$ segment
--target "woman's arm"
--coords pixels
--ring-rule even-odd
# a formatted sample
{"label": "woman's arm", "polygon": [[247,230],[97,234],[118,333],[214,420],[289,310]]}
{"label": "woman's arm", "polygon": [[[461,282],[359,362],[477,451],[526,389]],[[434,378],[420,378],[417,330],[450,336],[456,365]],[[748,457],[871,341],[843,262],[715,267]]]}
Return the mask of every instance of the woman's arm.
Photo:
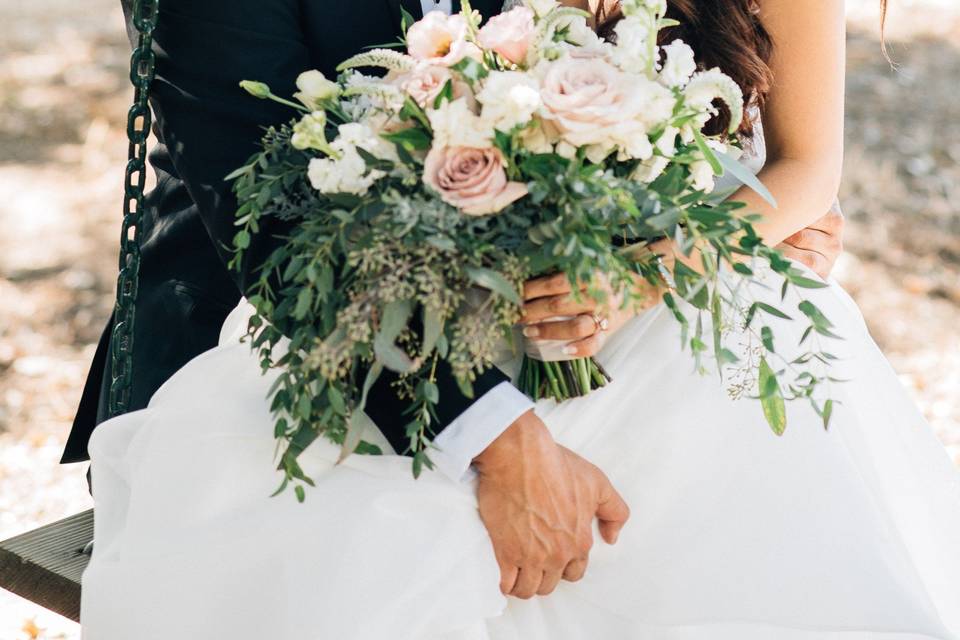
{"label": "woman's arm", "polygon": [[842,170],[845,58],[845,23],[843,0],[762,0],[761,20],[773,39],[774,53],[771,62],[774,82],[763,112],[768,152],[767,164],[758,176],[776,198],[778,206],[774,209],[752,190],[743,187],[730,199],[745,202],[749,210],[765,216],[755,227],[769,246],[774,246],[812,223],[831,207],[837,195]]}

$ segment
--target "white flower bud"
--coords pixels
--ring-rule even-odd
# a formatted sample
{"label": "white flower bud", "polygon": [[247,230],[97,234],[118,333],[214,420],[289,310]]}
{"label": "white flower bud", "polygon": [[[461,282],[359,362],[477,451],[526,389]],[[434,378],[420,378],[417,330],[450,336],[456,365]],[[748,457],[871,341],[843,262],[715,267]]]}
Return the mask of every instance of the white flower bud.
{"label": "white flower bud", "polygon": [[301,73],[296,80],[296,84],[299,91],[293,96],[310,109],[321,109],[323,102],[338,97],[341,89],[337,83],[329,80],[319,71],[312,70]]}
{"label": "white flower bud", "polygon": [[265,83],[247,80],[240,81],[240,87],[256,98],[265,99],[269,97],[271,93],[270,87]]}

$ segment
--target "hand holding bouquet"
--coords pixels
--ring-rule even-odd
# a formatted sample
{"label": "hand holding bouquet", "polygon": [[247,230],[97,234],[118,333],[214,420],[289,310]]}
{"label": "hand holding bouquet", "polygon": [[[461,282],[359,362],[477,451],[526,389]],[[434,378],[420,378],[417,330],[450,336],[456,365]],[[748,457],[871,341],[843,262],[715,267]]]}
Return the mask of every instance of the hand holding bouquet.
{"label": "hand holding bouquet", "polygon": [[[721,271],[752,278],[751,259],[764,258],[790,285],[819,287],[763,243],[738,205],[713,194],[715,177],[728,171],[759,192],[766,191],[737,160],[736,133],[745,109],[740,88],[718,69],[697,70],[692,49],[679,40],[660,48],[657,33],[667,25],[665,0],[625,0],[615,43],[601,40],[588,25],[588,15],[550,0],[534,0],[483,23],[465,0],[460,14],[430,13],[417,23],[405,18],[405,53],[387,48],[368,51],[342,62],[336,82],[313,70],[300,75],[295,102],[276,96],[262,83],[243,83],[252,95],[282,102],[302,112],[293,123],[267,132],[261,152],[232,175],[240,203],[235,259],[238,265],[265,215],[295,222],[289,239],[268,258],[249,300],[257,309],[249,328],[265,368],[281,367],[273,398],[287,481],[306,481],[296,457],[320,434],[342,444],[344,454],[374,449],[361,441],[358,423],[370,387],[385,368],[401,374],[398,392],[408,399],[407,427],[415,474],[427,464],[438,393],[437,363],[447,363],[467,396],[475,375],[488,366],[520,317],[520,287],[529,277],[559,273],[597,297],[597,274],[625,305],[639,304],[635,278],[671,289],[662,299],[683,326],[683,344],[700,360],[709,350],[720,367],[738,359],[722,342],[723,316],[731,309],[743,310],[745,328],[765,314],[783,317],[779,309],[739,298],[738,289],[721,287]],[[552,362],[525,360],[518,385],[533,397],[572,398],[609,382],[593,359]],[[757,392],[772,428],[783,432],[785,398],[810,397],[820,378],[791,366],[775,371],[769,362],[774,343],[765,326]],[[666,240],[689,259],[668,271],[649,245]],[[729,132],[710,136],[703,129],[720,107],[732,114]],[[807,314],[815,331],[829,331],[829,323],[814,308]],[[379,69],[384,75],[364,75],[359,69]]]}

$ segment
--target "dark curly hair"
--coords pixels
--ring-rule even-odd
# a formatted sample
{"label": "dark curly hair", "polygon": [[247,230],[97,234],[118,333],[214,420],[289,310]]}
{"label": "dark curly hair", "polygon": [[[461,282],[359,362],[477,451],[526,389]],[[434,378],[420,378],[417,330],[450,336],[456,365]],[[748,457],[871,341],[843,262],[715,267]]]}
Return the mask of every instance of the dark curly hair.
{"label": "dark curly hair", "polygon": [[[762,107],[773,80],[769,64],[775,45],[759,18],[760,7],[757,0],[668,0],[667,17],[679,21],[679,25],[664,29],[660,35],[661,44],[667,44],[678,37],[694,48],[699,66],[704,69],[719,67],[742,87],[746,100],[746,108]],[[618,2],[601,1],[597,10],[596,19],[598,33],[609,39],[613,37],[616,24],[622,17]],[[711,134],[725,131],[731,116],[725,105],[717,103],[720,112],[706,127]],[[744,117],[739,133],[746,138],[753,133],[753,123],[749,117]],[[885,17],[887,0],[881,0],[881,8]]]}

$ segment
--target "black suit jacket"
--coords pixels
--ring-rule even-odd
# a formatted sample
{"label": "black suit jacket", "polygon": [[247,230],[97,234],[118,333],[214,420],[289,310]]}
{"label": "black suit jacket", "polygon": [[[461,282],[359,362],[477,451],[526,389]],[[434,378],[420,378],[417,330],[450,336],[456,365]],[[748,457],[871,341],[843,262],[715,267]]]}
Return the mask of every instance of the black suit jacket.
{"label": "black suit jacket", "polygon": [[[141,229],[142,259],[134,341],[132,410],[143,408],[160,385],[189,360],[216,345],[221,324],[252,279],[255,268],[276,246],[282,227],[265,227],[253,242],[242,274],[228,271],[236,200],[224,177],[254,154],[265,126],[286,122],[294,115],[289,109],[248,95],[237,86],[244,79],[267,82],[278,96],[293,95],[297,74],[313,67],[334,78],[336,64],[368,46],[395,42],[400,34],[401,5],[417,18],[422,14],[418,0],[162,0],[155,35],[157,73],[151,94],[157,141],[149,160],[156,173],[157,187],[146,197],[145,216]],[[112,319],[101,338],[62,459],[64,463],[87,459],[87,443],[95,425],[105,419],[110,378],[109,345]],[[407,448],[401,403],[390,388],[391,376],[381,376],[369,399],[367,411],[399,452]],[[440,431],[473,401],[462,396],[448,370],[441,372]],[[474,386],[476,398],[507,378],[493,368],[478,378]],[[475,0],[472,5],[487,17],[499,11],[502,0]]]}

